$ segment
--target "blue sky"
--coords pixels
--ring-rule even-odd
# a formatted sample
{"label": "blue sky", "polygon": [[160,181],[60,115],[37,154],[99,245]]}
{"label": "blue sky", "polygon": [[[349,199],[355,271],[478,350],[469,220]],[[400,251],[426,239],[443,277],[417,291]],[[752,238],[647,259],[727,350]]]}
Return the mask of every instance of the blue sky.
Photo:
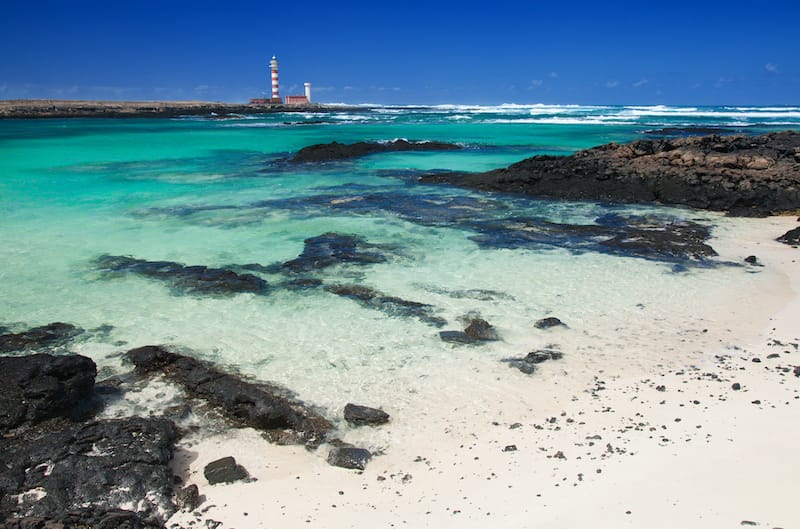
{"label": "blue sky", "polygon": [[800,0],[701,1],[661,0],[575,2],[567,1],[473,1],[329,2],[284,0],[253,2],[168,1],[4,0],[0,12],[0,99],[25,98],[118,99],[193,99],[236,102],[262,96],[269,90],[268,59],[275,53],[280,61],[281,95],[302,93],[302,82],[312,82],[314,99],[321,102],[401,104],[489,104],[512,103],[587,104],[800,104]]}

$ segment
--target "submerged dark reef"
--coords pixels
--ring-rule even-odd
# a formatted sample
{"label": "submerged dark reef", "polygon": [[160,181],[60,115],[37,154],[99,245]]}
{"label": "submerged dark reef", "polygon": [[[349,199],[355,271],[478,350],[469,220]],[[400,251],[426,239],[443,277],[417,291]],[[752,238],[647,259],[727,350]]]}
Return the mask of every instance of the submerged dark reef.
{"label": "submerged dark reef", "polygon": [[[479,197],[467,195],[425,194],[397,190],[380,192],[358,189],[359,193],[345,194],[347,187],[340,194],[328,193],[262,201],[240,206],[181,206],[174,208],[155,208],[138,213],[139,215],[174,216],[191,221],[201,218],[207,224],[210,215],[223,227],[229,220],[239,226],[245,219],[253,223],[260,222],[277,212],[288,212],[300,217],[316,217],[322,215],[339,215],[390,216],[419,225],[461,230],[483,249],[513,248],[518,249],[536,249],[563,248],[573,252],[596,252],[647,259],[672,264],[699,266],[712,266],[718,262],[708,259],[717,255],[707,241],[711,235],[709,226],[690,220],[684,220],[668,215],[636,215],[616,213],[603,213],[596,216],[591,223],[572,224],[556,222],[542,216],[519,216],[513,199],[504,200],[500,197]],[[358,254],[360,259],[378,259],[368,252]],[[315,256],[311,255],[298,259],[297,265]],[[615,209],[611,205],[606,211]]]}

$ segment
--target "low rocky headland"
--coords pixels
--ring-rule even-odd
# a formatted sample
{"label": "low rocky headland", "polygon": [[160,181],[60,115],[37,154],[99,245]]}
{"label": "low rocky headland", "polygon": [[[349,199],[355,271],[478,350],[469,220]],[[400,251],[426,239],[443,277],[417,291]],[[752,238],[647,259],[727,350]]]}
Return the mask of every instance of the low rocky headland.
{"label": "low rocky headland", "polygon": [[267,114],[289,112],[369,111],[361,107],[356,108],[337,105],[333,106],[315,103],[303,105],[263,104],[250,104],[192,101],[102,101],[80,100],[0,100],[0,119],[71,118],[129,118],[139,117],[158,118],[188,116],[226,117],[240,115]]}
{"label": "low rocky headland", "polygon": [[628,203],[657,203],[726,212],[739,216],[763,216],[800,211],[800,132],[787,131],[757,136],[727,136],[713,135],[672,139],[641,140],[626,144],[606,144],[566,156],[534,156],[502,169],[479,173],[454,172],[425,175],[420,180],[426,183],[447,183],[480,190],[522,194],[539,197],[574,200],[593,200]]}

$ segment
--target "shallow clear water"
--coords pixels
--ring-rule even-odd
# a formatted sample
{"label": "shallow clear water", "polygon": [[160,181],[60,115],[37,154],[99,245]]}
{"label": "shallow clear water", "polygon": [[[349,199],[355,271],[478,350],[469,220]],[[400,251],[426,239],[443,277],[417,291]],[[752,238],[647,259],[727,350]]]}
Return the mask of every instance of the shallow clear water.
{"label": "shallow clear water", "polygon": [[[591,365],[616,350],[638,348],[642,355],[682,333],[700,336],[711,312],[706,300],[719,299],[735,285],[744,292],[760,287],[745,267],[711,266],[676,268],[674,262],[601,252],[566,238],[523,247],[479,245],[473,221],[522,217],[567,224],[592,224],[609,213],[695,220],[713,227],[737,222],[716,214],[680,209],[527,200],[518,197],[484,196],[455,188],[421,186],[414,181],[421,170],[484,170],[504,166],[535,154],[565,154],[601,143],[653,136],[644,132],[667,127],[722,126],[758,132],[800,126],[800,109],[679,109],[660,107],[442,107],[421,109],[388,108],[375,112],[292,114],[234,119],[0,121],[0,324],[15,330],[58,320],[89,329],[112,325],[109,331],[88,333],[70,349],[92,356],[107,374],[125,370],[118,353],[145,344],[171,344],[258,378],[282,383],[317,405],[338,410],[348,399],[398,407],[435,382],[438,392],[460,392],[509,372],[502,360],[554,342],[568,349],[568,366]],[[386,262],[332,267],[313,274],[327,284],[361,284],[391,296],[430,305],[432,313],[448,322],[442,329],[418,318],[371,309],[322,289],[294,290],[282,287],[288,276],[272,271],[253,272],[272,286],[268,295],[242,294],[216,296],[178,293],[159,280],[130,275],[106,277],[97,270],[93,260],[105,254],[217,267],[255,263],[266,266],[294,259],[302,252],[304,239],[328,232],[357,234],[370,243],[385,246]],[[283,161],[290,153],[314,143],[396,139],[456,141],[467,148],[456,152],[377,155],[341,163],[292,166]],[[495,326],[503,340],[480,346],[452,345],[440,340],[438,331],[463,329],[466,314],[479,314]],[[569,329],[546,334],[533,328],[533,322],[551,314],[569,323]],[[725,254],[710,264],[742,257]]]}

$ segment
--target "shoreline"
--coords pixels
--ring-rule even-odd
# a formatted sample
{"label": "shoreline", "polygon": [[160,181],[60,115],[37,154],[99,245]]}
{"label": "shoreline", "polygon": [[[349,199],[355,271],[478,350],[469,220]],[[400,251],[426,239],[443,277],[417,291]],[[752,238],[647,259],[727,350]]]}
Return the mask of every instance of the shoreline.
{"label": "shoreline", "polygon": [[[791,367],[800,365],[799,336],[794,324],[800,316],[800,266],[796,248],[773,241],[786,228],[797,226],[794,218],[745,219],[715,241],[722,253],[753,253],[775,277],[771,287],[782,296],[765,295],[761,302],[753,303],[730,291],[718,304],[721,320],[697,322],[710,327],[693,338],[675,330],[673,342],[635,358],[599,349],[597,358],[548,363],[533,377],[506,376],[482,381],[467,394],[448,387],[433,388],[415,398],[421,408],[392,413],[392,422],[380,428],[349,429],[343,439],[385,448],[384,453],[374,458],[362,473],[326,465],[323,452],[310,453],[300,446],[273,446],[249,428],[190,436],[180,442],[173,462],[175,473],[199,488],[206,501],[195,511],[178,511],[165,526],[188,527],[190,523],[222,522],[224,527],[268,527],[277,519],[286,528],[320,525],[331,528],[406,525],[410,527],[483,527],[503,524],[510,528],[547,527],[730,527],[742,525],[794,528],[800,521],[793,504],[793,485],[800,467],[793,456],[799,430],[795,418],[800,399],[800,379],[793,375]],[[249,471],[253,481],[209,486],[203,475],[203,467],[212,460],[231,454]]]}
{"label": "shoreline", "polygon": [[237,115],[252,115],[282,113],[323,112],[351,112],[355,111],[370,112],[370,108],[364,107],[315,103],[305,105],[226,103],[198,101],[104,101],[82,100],[53,100],[38,99],[34,100],[0,100],[0,120],[15,119],[38,119],[87,118],[167,118],[183,116],[199,116],[222,117]]}

